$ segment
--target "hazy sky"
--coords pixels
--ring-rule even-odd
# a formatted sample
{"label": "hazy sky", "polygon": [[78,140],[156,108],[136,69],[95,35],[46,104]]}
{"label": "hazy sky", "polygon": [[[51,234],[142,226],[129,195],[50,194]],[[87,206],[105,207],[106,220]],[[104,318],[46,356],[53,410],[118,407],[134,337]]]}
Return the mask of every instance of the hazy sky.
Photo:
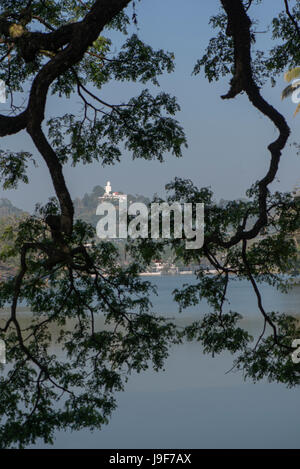
{"label": "hazy sky", "polygon": [[[64,172],[73,198],[82,196],[96,185],[104,186],[107,180],[111,181],[113,189],[131,193],[139,193],[151,197],[155,192],[163,193],[164,185],[177,176],[191,179],[199,186],[211,186],[217,199],[222,198],[230,199],[244,196],[247,188],[265,173],[269,163],[268,144],[277,137],[277,130],[250,105],[246,97],[242,95],[231,101],[222,101],[220,96],[228,90],[229,76],[217,83],[209,84],[203,75],[191,76],[195,62],[203,53],[212,34],[208,21],[211,14],[216,13],[220,2],[216,0],[143,0],[138,5],[139,36],[154,48],[161,48],[174,52],[176,59],[176,70],[172,75],[167,74],[160,79],[161,89],[177,96],[182,109],[177,117],[185,129],[189,146],[181,160],[167,154],[165,162],[131,160],[131,155],[124,152],[121,163],[104,168],[98,162],[87,166],[65,167]],[[6,149],[34,151],[39,167],[29,169],[30,185],[21,184],[17,190],[1,191],[0,197],[7,197],[20,208],[32,211],[36,202],[44,202],[54,194],[49,175],[41,157],[35,152],[28,136],[23,133],[8,139],[2,139],[1,148]],[[284,115],[293,131],[290,143],[297,140],[300,127],[300,116],[293,118],[295,105],[289,100],[281,101],[280,93],[286,83],[279,78],[278,86],[272,89],[269,83],[263,88],[263,93]],[[284,151],[278,181],[273,185],[273,189],[291,190],[300,177],[300,159],[291,146]],[[115,104],[124,99],[139,94],[141,85],[114,82],[102,91],[101,97]],[[68,102],[51,97],[47,109],[47,117],[72,112],[80,99],[74,96]],[[268,21],[283,4],[282,0],[265,0],[260,8],[260,16]],[[270,46],[266,36],[260,35],[264,46]],[[131,28],[131,32],[136,32],[136,28]],[[0,104],[0,110],[6,105]]]}

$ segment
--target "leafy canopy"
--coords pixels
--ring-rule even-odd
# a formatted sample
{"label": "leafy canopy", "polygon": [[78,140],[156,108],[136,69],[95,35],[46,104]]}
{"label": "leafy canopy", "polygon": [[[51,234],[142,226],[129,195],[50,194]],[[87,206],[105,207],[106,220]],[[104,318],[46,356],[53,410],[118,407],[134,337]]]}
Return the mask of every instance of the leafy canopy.
{"label": "leafy canopy", "polygon": [[[297,252],[293,234],[300,229],[299,202],[288,194],[271,193],[269,187],[277,176],[281,155],[288,141],[290,130],[283,116],[263,98],[259,87],[265,80],[299,64],[300,36],[299,32],[300,2],[296,1],[291,11],[287,2],[283,2],[283,11],[270,21],[274,45],[269,52],[256,47],[260,1],[220,0],[221,10],[210,20],[217,33],[210,41],[204,55],[196,64],[194,74],[204,71],[209,82],[230,74],[230,89],[224,100],[246,93],[251,104],[274,124],[279,136],[269,145],[270,163],[267,173],[248,190],[246,200],[215,204],[210,188],[196,188],[191,181],[177,178],[167,185],[168,202],[206,203],[205,241],[201,250],[185,251],[185,240],[137,240],[127,244],[133,262],[122,268],[117,249],[109,242],[95,242],[95,229],[81,220],[74,221],[74,207],[63,174],[63,166],[68,162],[75,164],[97,161],[103,165],[118,163],[124,146],[137,158],[164,160],[166,151],[180,157],[186,144],[185,135],[175,116],[180,109],[176,99],[165,92],[151,93],[150,88],[159,84],[159,76],[174,71],[174,55],[144,44],[136,32],[130,37],[127,32],[137,21],[136,3],[129,0],[67,0],[63,2],[52,0],[2,0],[0,7],[0,78],[7,82],[10,112],[0,116],[0,137],[13,136],[23,129],[30,135],[40,158],[45,159],[57,196],[44,206],[38,206],[36,214],[0,230],[1,242],[0,261],[17,262],[18,268],[14,277],[0,283],[0,308],[7,308],[8,314],[1,319],[0,338],[6,341],[8,363],[0,378],[0,448],[24,447],[40,439],[52,443],[56,429],[102,428],[116,405],[114,393],[123,389],[130,372],[146,370],[150,363],[158,370],[162,368],[170,346],[186,340],[198,340],[205,353],[215,354],[227,350],[234,354],[234,365],[255,381],[266,377],[292,386],[300,384],[299,366],[291,362],[292,341],[300,336],[297,319],[284,314],[266,311],[259,289],[260,283],[265,282],[284,291],[290,287],[284,276],[296,268]],[[167,247],[180,262],[199,264],[194,283],[172,293],[181,311],[206,297],[210,308],[206,315],[187,328],[179,329],[173,322],[154,314],[149,297],[152,288],[149,282],[142,281],[139,273],[160,256]],[[240,325],[241,312],[225,311],[228,282],[247,279],[255,292],[262,321],[262,334],[255,339]],[[0,157],[1,180],[5,188],[16,187],[19,181],[28,182],[27,165],[34,155],[22,150],[16,152],[1,148]],[[110,103],[105,99],[105,86],[111,82],[138,82],[142,88],[140,94],[126,101]],[[45,107],[53,95],[62,99],[75,97],[80,99],[82,107],[77,113],[51,116],[45,123]],[[110,34],[111,29],[124,36],[124,44],[117,50]],[[19,315],[18,306],[26,304],[34,316],[27,321]],[[207,275],[202,259],[218,272],[214,277]],[[55,341],[60,345],[62,355],[56,356],[50,347]]]}

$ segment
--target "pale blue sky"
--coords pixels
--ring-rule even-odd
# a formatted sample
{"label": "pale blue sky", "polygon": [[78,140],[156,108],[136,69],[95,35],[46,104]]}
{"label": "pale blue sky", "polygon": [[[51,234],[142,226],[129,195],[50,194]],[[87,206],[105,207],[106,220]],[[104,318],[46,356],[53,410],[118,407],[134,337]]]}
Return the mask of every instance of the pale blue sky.
{"label": "pale blue sky", "polygon": [[[246,189],[266,171],[269,161],[269,154],[266,147],[276,137],[277,133],[273,126],[250,105],[244,95],[230,101],[222,101],[220,96],[227,91],[229,76],[219,82],[209,84],[203,74],[196,77],[191,75],[196,59],[202,56],[212,32],[208,22],[210,15],[216,12],[220,3],[216,0],[142,0],[138,7],[139,33],[140,37],[155,48],[162,48],[174,52],[176,57],[176,72],[161,78],[161,89],[177,96],[182,109],[177,117],[186,131],[189,147],[184,153],[184,157],[179,160],[168,154],[164,164],[154,161],[132,161],[130,155],[124,151],[121,164],[104,168],[98,162],[88,166],[66,167],[64,171],[73,198],[82,196],[96,185],[104,185],[110,179],[114,190],[143,194],[151,197],[155,192],[163,193],[164,185],[177,176],[191,179],[199,186],[211,186],[217,199],[222,198],[230,199],[244,196]],[[18,207],[32,211],[36,202],[46,202],[49,196],[53,195],[52,185],[46,168],[40,156],[35,153],[39,168],[30,168],[30,185],[20,184],[19,189],[12,191],[1,191],[0,197],[7,197]],[[279,174],[279,181],[272,185],[274,189],[291,190],[300,177],[300,159],[292,148],[288,147],[283,156]],[[293,118],[294,104],[289,100],[281,102],[280,93],[285,84],[282,78],[273,90],[268,83],[263,90],[263,94],[284,114],[293,131],[290,143],[297,140],[300,124],[300,116]],[[114,103],[135,95],[140,91],[141,86],[117,82],[111,84],[103,91],[102,98]],[[79,99],[75,97],[68,101],[50,98],[46,116],[63,114],[68,111],[73,111]],[[21,149],[34,151],[28,136],[20,134],[2,141],[1,148]],[[266,21],[272,18],[277,9],[283,5],[283,0],[265,0],[260,8],[260,16]],[[266,37],[261,34],[261,40],[266,47],[270,45]]]}

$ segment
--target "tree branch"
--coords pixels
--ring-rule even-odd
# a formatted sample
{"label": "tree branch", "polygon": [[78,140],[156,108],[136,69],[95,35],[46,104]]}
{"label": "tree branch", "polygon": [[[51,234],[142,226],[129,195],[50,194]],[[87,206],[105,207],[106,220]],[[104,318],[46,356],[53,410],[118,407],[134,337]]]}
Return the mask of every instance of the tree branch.
{"label": "tree branch", "polygon": [[246,12],[242,0],[220,0],[228,18],[227,34],[232,36],[234,44],[234,58],[235,68],[229,92],[221,98],[226,99],[231,99],[235,97],[244,90],[250,101],[256,109],[269,118],[279,131],[279,137],[267,147],[271,154],[271,159],[269,169],[264,178],[260,180],[258,184],[259,194],[259,216],[253,227],[249,231],[245,231],[242,226],[229,241],[225,242],[217,236],[207,237],[206,243],[214,242],[223,247],[228,248],[237,244],[242,240],[247,240],[255,238],[266,224],[268,220],[267,205],[268,187],[275,179],[278,169],[282,151],[286,144],[290,134],[290,130],[284,117],[260,95],[260,91],[254,80],[252,70],[251,45],[251,22]]}

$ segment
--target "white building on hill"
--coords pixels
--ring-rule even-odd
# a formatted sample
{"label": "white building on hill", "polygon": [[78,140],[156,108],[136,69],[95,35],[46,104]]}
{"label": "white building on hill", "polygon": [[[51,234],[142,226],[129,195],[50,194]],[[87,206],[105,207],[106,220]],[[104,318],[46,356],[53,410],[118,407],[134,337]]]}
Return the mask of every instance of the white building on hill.
{"label": "white building on hill", "polygon": [[300,182],[297,183],[299,184],[296,184],[292,192],[293,197],[298,199],[299,197],[300,199]]}
{"label": "white building on hill", "polygon": [[122,194],[118,192],[112,192],[112,188],[110,182],[108,181],[105,187],[105,192],[103,196],[98,199],[102,201],[107,201],[111,200],[115,201],[119,200],[120,201],[126,201],[127,196],[126,194]]}

